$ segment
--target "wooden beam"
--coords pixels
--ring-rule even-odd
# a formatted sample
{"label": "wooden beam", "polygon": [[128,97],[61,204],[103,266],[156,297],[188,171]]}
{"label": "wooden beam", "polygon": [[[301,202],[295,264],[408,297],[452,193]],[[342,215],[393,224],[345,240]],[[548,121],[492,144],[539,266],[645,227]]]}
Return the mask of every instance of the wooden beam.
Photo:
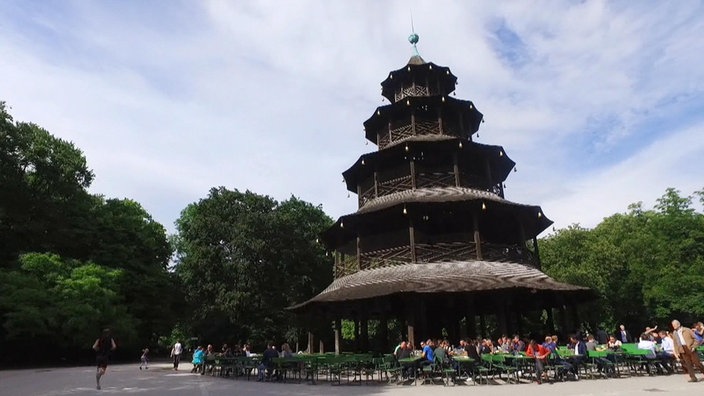
{"label": "wooden beam", "polygon": [[412,218],[409,217],[409,242],[411,257],[411,262],[416,264],[417,260],[416,252],[415,239],[415,232]]}
{"label": "wooden beam", "polygon": [[458,162],[458,154],[455,150],[455,152],[453,152],[453,168],[455,180],[455,185],[456,187],[460,187],[460,178]]}
{"label": "wooden beam", "polygon": [[340,355],[341,351],[341,346],[340,342],[341,336],[341,320],[337,318],[334,322],[334,327],[335,349],[335,355]]}

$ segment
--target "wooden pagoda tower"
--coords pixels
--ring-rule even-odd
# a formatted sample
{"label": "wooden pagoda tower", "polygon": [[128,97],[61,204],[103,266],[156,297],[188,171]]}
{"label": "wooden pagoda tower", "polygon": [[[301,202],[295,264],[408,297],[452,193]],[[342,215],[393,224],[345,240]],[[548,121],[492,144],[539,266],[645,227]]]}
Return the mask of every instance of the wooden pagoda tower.
{"label": "wooden pagoda tower", "polygon": [[[335,321],[336,346],[339,350],[340,319],[353,319],[362,351],[368,348],[367,324],[370,319],[382,320],[382,333],[387,319],[395,318],[403,321],[407,338],[417,346],[421,338],[438,337],[444,328],[455,341],[460,333],[474,336],[477,318],[483,323],[486,315],[495,315],[499,329],[504,333],[520,330],[520,314],[527,310],[564,309],[590,296],[588,289],[558,282],[541,272],[537,236],[552,224],[539,206],[515,203],[505,199],[503,184],[515,166],[502,147],[474,142],[472,138],[479,128],[483,117],[472,101],[457,99],[452,96],[457,80],[449,68],[424,61],[415,48],[419,37],[414,33],[409,38],[415,52],[405,66],[390,73],[382,83],[382,94],[391,104],[378,107],[364,125],[366,139],[378,146],[378,151],[363,154],[343,175],[348,190],[358,195],[358,211],[339,218],[322,236],[322,241],[335,257],[333,283],[318,295],[290,309],[303,315],[323,316]],[[463,332],[459,322],[468,327]]]}

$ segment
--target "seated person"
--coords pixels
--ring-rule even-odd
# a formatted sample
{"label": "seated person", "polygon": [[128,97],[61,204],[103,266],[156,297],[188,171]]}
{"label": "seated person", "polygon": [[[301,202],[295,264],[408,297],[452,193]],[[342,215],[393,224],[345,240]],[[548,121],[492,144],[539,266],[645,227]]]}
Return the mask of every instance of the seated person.
{"label": "seated person", "polygon": [[[653,365],[656,367],[658,374],[663,374],[663,367],[657,359],[656,348],[656,344],[652,340],[650,334],[645,332],[640,335],[640,340],[637,345],[638,349],[648,351],[645,357],[648,361],[652,361]],[[648,374],[652,374],[651,371],[649,362],[644,364]]]}
{"label": "seated person", "polygon": [[534,358],[535,362],[535,368],[537,383],[541,385],[544,376],[546,380],[549,380],[547,373],[544,370],[544,366],[547,362],[547,358],[551,352],[546,348],[542,345],[535,342],[535,340],[530,340],[526,350],[526,355],[529,357]]}
{"label": "seated person", "polygon": [[432,339],[428,339],[425,344],[425,345],[422,350],[422,354],[421,356],[424,361],[424,363],[433,363],[435,359],[434,350],[434,343]]}
{"label": "seated person", "polygon": [[258,372],[258,377],[257,381],[264,381],[266,377],[266,379],[277,376],[277,373],[274,372],[274,363],[273,359],[280,357],[274,345],[271,342],[267,344],[267,349],[263,352],[261,364],[259,365]]}
{"label": "seated person", "polygon": [[519,335],[517,333],[513,338],[511,345],[511,349],[510,352],[518,354],[518,353],[523,352],[526,350],[526,346],[524,341],[521,340]]}

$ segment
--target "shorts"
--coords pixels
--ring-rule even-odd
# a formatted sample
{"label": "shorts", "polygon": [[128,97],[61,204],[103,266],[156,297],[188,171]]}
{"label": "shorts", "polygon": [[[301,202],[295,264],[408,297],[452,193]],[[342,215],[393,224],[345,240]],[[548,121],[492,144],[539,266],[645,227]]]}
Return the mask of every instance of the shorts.
{"label": "shorts", "polygon": [[108,356],[102,355],[98,355],[96,358],[97,367],[100,368],[107,368],[108,364]]}

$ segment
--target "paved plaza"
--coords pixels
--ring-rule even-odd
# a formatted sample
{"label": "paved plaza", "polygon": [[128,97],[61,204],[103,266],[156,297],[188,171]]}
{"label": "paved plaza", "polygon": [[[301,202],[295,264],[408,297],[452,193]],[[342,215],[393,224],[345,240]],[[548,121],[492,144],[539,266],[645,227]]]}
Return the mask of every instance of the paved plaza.
{"label": "paved plaza", "polygon": [[315,385],[291,383],[259,383],[253,380],[249,381],[190,374],[190,364],[183,365],[183,371],[174,372],[165,364],[152,365],[149,370],[139,371],[138,365],[111,365],[102,382],[103,389],[99,391],[95,389],[94,367],[11,370],[0,371],[0,396],[47,396],[108,394],[113,395],[227,396],[240,395],[272,396],[295,395],[388,395],[423,396],[439,394],[446,395],[504,395],[511,394],[548,396],[627,395],[650,395],[654,394],[681,395],[696,395],[704,393],[704,382],[688,383],[684,375],[645,377],[599,380],[585,380],[553,384],[485,385],[466,385],[450,387],[439,385],[400,386],[390,385],[332,385],[325,383]]}

